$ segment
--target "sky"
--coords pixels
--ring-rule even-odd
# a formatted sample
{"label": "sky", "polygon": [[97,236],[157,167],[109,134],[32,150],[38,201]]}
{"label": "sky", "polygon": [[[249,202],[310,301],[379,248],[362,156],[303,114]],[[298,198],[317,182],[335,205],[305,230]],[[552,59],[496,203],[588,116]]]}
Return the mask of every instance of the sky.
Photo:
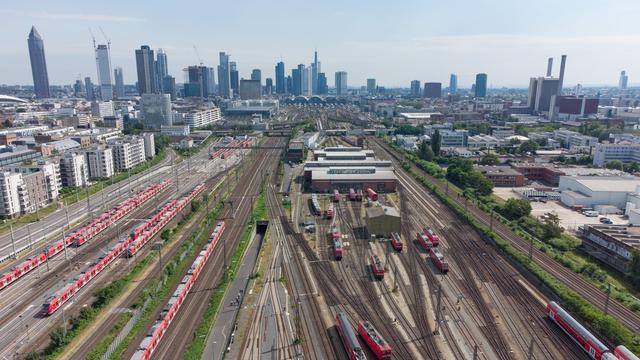
{"label": "sky", "polygon": [[545,75],[548,57],[554,57],[554,77],[558,73],[561,54],[568,55],[564,85],[616,85],[621,70],[626,70],[631,84],[640,84],[640,32],[636,19],[640,11],[639,0],[450,0],[446,1],[416,0],[380,1],[327,0],[310,2],[302,0],[178,1],[114,1],[29,0],[4,3],[0,9],[0,28],[3,40],[0,49],[0,84],[32,84],[27,43],[27,36],[33,24],[44,39],[50,84],[69,84],[88,75],[97,82],[97,73],[90,30],[99,44],[111,40],[112,67],[122,66],[126,84],[136,82],[135,49],[143,45],[164,49],[167,54],[170,74],[179,82],[184,81],[183,68],[200,63],[214,67],[218,65],[218,52],[225,51],[237,62],[241,77],[248,78],[252,69],[261,68],[263,78],[274,77],[275,62],[284,61],[287,73],[299,63],[310,64],[316,49],[329,84],[333,85],[335,71],[348,71],[348,86],[366,85],[366,78],[376,78],[379,86],[408,87],[411,80],[448,83],[451,72],[458,74],[459,87],[470,87],[477,73],[487,73],[490,87],[526,87],[530,77]]}

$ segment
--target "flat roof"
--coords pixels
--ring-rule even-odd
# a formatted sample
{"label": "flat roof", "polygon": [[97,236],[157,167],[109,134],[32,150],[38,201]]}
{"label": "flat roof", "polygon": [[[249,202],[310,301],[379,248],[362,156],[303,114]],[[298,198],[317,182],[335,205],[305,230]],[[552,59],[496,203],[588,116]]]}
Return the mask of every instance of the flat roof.
{"label": "flat roof", "polygon": [[[367,173],[363,174],[353,173],[329,173],[329,168],[315,168],[311,170],[311,177],[312,181],[325,181],[329,180],[354,181],[365,181],[369,180],[374,181],[396,181],[396,175],[392,169],[385,169],[375,168],[375,173]],[[356,173],[359,168],[353,168]],[[340,169],[346,169],[345,167]]]}
{"label": "flat roof", "polygon": [[441,115],[441,113],[437,112],[416,113],[414,113],[416,112],[404,112],[399,114],[401,115],[399,116],[410,118],[417,118],[428,119],[433,115]]}
{"label": "flat roof", "polygon": [[522,174],[516,170],[508,166],[490,166],[487,165],[483,166],[476,166],[477,170],[484,174],[493,175],[505,175],[518,176],[522,176]]}
{"label": "flat roof", "polygon": [[561,180],[564,178],[572,179],[593,191],[623,192],[635,192],[638,185],[640,185],[640,178],[620,177],[615,176],[611,177],[603,176],[561,176]]}

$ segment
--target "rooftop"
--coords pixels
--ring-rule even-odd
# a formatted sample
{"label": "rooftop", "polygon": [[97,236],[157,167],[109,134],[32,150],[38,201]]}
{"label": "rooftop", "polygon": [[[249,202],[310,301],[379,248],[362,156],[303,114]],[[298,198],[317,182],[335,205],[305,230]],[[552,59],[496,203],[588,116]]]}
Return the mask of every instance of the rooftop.
{"label": "rooftop", "polygon": [[491,166],[488,165],[484,166],[478,166],[476,167],[478,171],[479,171],[483,174],[490,175],[507,175],[518,176],[522,175],[521,173],[512,168],[508,166]]}
{"label": "rooftop", "polygon": [[[601,176],[576,176],[572,177],[569,177],[592,191],[626,192],[635,192],[638,185],[640,185],[640,178],[635,177]],[[562,175],[561,180],[566,177]]]}

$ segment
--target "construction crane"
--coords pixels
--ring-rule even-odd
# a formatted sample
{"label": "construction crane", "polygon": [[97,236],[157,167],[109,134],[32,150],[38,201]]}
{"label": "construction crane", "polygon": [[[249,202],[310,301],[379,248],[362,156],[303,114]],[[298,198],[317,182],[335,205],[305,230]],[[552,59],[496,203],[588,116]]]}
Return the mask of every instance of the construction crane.
{"label": "construction crane", "polygon": [[110,48],[110,40],[106,35],[102,28],[100,26],[99,29],[101,32],[103,36],[107,42],[107,46],[109,50]]}
{"label": "construction crane", "polygon": [[197,59],[202,67],[204,64],[195,44],[194,43],[193,47],[197,57]]}

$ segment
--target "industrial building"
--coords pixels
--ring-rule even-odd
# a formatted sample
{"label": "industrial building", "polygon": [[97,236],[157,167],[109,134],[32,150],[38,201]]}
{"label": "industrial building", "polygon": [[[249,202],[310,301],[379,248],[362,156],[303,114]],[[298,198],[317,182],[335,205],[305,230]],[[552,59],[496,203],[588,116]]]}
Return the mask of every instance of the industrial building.
{"label": "industrial building", "polygon": [[640,249],[640,228],[621,225],[610,225],[599,224],[595,225],[584,225],[581,229],[581,233],[583,241],[582,246],[585,251],[590,255],[617,270],[624,273],[628,271],[632,258],[632,253],[634,249]]}
{"label": "industrial building", "polygon": [[330,147],[314,152],[315,161],[305,163],[304,173],[307,188],[315,192],[328,192],[335,189],[346,193],[350,188],[361,189],[371,188],[379,192],[393,192],[396,188],[396,178],[395,173],[389,161],[375,160],[373,151],[355,147]]}
{"label": "industrial building", "polygon": [[393,233],[401,233],[401,220],[399,212],[396,208],[385,206],[373,206],[366,208],[365,214],[365,221],[369,234],[376,235],[377,237],[384,236],[389,236]]}
{"label": "industrial building", "polygon": [[525,185],[525,177],[523,174],[508,166],[476,166],[476,170],[477,170],[485,177],[489,180],[497,187],[501,186],[506,187],[517,187]]}
{"label": "industrial building", "polygon": [[604,176],[560,176],[559,189],[561,193],[561,202],[565,205],[571,207],[581,206],[587,208],[593,208],[601,213],[613,213],[614,208],[618,210],[626,208],[628,194],[635,192],[640,183],[640,179],[636,177],[630,177],[614,176],[610,177]]}
{"label": "industrial building", "polygon": [[525,178],[531,181],[540,181],[552,186],[558,186],[560,178],[560,176],[566,175],[564,172],[556,168],[552,164],[530,163],[512,163],[511,165],[513,169],[519,172],[525,176]]}

